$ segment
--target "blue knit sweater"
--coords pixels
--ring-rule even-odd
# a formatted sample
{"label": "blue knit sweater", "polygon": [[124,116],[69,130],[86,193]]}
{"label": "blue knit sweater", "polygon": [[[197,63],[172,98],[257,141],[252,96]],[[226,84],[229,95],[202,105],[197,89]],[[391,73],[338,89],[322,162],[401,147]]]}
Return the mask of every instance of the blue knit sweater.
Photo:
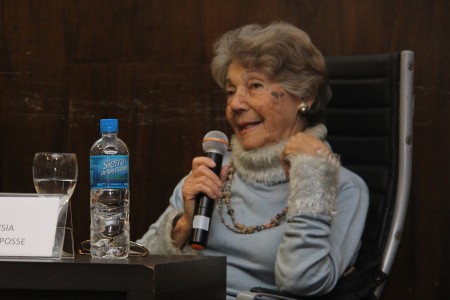
{"label": "blue knit sweater", "polygon": [[[257,286],[280,290],[299,295],[320,295],[330,291],[347,267],[352,264],[357,254],[368,207],[368,192],[365,184],[360,177],[339,165],[335,157],[321,157],[301,155],[291,158],[290,180],[286,179],[278,159],[283,143],[276,145],[264,153],[242,154],[237,141],[233,140],[233,153],[226,156],[224,165],[232,161],[236,170],[231,186],[231,204],[237,220],[247,225],[259,225],[267,223],[287,206],[289,211],[286,220],[276,227],[250,234],[239,234],[228,229],[222,222],[216,205],[211,222],[207,248],[199,253],[187,246],[183,249],[176,249],[172,244],[170,238],[172,222],[176,215],[183,211],[183,201],[181,191],[184,179],[175,188],[167,209],[138,242],[145,245],[151,253],[172,254],[198,254],[202,255],[227,256],[227,299],[233,299],[239,291],[245,291]],[[248,168],[248,162],[241,163],[249,158],[258,164],[257,168]],[[224,210],[225,223],[231,224],[229,217]],[[268,155],[274,159],[268,160]],[[318,134],[319,139],[324,135]]]}

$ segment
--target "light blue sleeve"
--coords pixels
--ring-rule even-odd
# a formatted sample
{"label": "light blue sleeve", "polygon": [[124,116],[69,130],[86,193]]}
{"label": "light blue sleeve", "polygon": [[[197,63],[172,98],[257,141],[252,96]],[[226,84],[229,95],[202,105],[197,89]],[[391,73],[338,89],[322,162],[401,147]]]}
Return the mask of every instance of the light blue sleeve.
{"label": "light blue sleeve", "polygon": [[196,254],[188,247],[183,250],[174,247],[171,238],[171,233],[173,226],[173,221],[177,215],[179,215],[184,210],[184,205],[181,191],[185,178],[182,179],[175,188],[169,201],[169,205],[156,222],[152,224],[142,238],[137,240],[137,242],[145,246],[151,254],[163,254],[167,255],[182,254]]}
{"label": "light blue sleeve", "polygon": [[319,295],[324,294],[332,290],[336,283],[347,267],[353,263],[360,245],[360,240],[364,227],[369,201],[367,186],[358,176],[341,167],[339,191],[336,204],[335,214],[331,216],[323,213],[315,215],[295,215],[290,218],[281,244],[278,250],[275,268],[275,274],[277,285],[280,290],[297,295]]}

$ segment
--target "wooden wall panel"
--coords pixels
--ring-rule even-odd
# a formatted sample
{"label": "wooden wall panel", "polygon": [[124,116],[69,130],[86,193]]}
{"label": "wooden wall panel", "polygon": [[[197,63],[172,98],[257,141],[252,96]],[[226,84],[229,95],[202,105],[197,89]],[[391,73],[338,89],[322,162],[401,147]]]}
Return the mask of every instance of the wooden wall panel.
{"label": "wooden wall panel", "polygon": [[442,0],[245,0],[95,0],[1,0],[0,5],[0,146],[0,192],[33,192],[31,166],[34,153],[40,151],[56,151],[75,152],[79,160],[79,181],[72,200],[74,217],[76,244],[89,237],[89,148],[98,137],[98,120],[103,117],[118,117],[120,122],[120,135],[129,146],[131,153],[131,227],[133,239],[139,238],[164,209],[175,184],[189,171],[192,157],[201,154],[201,139],[206,132],[216,129],[229,133],[223,111],[225,106],[222,93],[211,79],[209,67],[213,42],[225,31],[249,23],[285,20],[305,29],[325,55],[373,54],[409,49],[416,53],[415,76],[414,159],[410,208],[399,255],[382,299],[446,299],[449,295],[449,217],[450,141],[449,137],[450,95],[450,65],[448,32],[450,28],[450,1]]}
{"label": "wooden wall panel", "polygon": [[146,1],[142,0],[130,1],[119,1],[97,0],[91,2],[67,1],[64,10],[67,32],[67,52],[70,60],[74,62],[116,63],[131,62],[148,62],[172,64],[198,63],[202,58],[202,33],[199,29],[203,27],[200,11],[200,1],[185,0],[167,1]]}

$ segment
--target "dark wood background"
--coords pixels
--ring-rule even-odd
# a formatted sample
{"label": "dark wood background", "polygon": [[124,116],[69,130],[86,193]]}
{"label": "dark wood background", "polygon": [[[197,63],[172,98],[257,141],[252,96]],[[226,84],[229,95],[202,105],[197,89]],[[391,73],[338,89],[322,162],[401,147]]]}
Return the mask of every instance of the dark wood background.
{"label": "dark wood background", "polygon": [[99,118],[118,117],[120,122],[120,134],[131,150],[131,225],[132,239],[139,238],[164,209],[175,184],[189,171],[192,157],[201,154],[201,139],[206,132],[215,129],[229,132],[224,115],[224,101],[221,93],[210,77],[209,68],[212,44],[225,31],[247,23],[265,23],[281,19],[303,28],[325,55],[375,54],[406,49],[413,50],[416,56],[415,73],[414,159],[410,208],[400,251],[383,299],[445,299],[449,296],[450,260],[449,250],[450,206],[450,144],[449,140],[450,98],[450,0],[356,0],[352,1],[324,0],[219,0],[0,0],[0,192],[33,192],[31,168],[34,153],[40,151],[76,152],[79,162],[79,180],[72,200],[76,243],[89,238],[89,149],[98,136]]}

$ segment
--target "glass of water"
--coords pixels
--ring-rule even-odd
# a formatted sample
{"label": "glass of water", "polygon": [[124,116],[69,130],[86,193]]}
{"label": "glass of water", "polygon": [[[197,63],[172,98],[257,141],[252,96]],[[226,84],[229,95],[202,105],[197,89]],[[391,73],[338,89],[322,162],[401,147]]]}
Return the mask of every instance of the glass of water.
{"label": "glass of water", "polygon": [[72,153],[60,153],[40,152],[35,154],[33,165],[33,180],[36,191],[40,194],[65,194],[72,195],[76,185],[78,172],[77,159],[76,154]]}
{"label": "glass of water", "polygon": [[53,249],[52,256],[67,257],[74,258],[74,243],[73,238],[71,205],[69,200],[73,193],[77,182],[78,169],[76,153],[62,153],[40,152],[35,154],[32,168],[34,185],[38,194],[61,194],[70,195],[60,205],[60,211],[56,225],[55,242]]}

